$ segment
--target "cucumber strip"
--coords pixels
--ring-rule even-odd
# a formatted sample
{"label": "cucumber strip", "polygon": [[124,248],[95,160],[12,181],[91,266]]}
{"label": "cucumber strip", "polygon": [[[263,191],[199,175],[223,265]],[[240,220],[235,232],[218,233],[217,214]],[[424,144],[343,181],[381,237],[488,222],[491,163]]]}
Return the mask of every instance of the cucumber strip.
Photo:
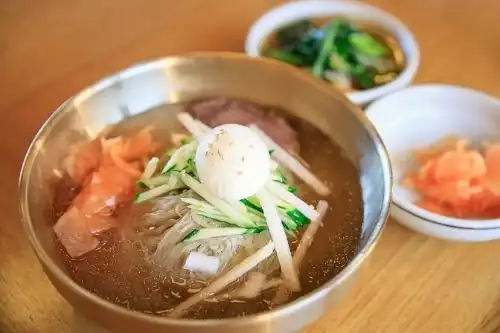
{"label": "cucumber strip", "polygon": [[232,223],[242,227],[254,227],[255,225],[248,215],[243,213],[239,210],[235,209],[225,201],[219,198],[213,194],[208,190],[204,184],[202,184],[195,179],[184,172],[183,171],[180,175],[183,182],[190,188],[195,192],[202,197],[211,204],[217,208],[231,219]]}
{"label": "cucumber strip", "polygon": [[[286,203],[279,202],[281,203],[277,207],[279,211],[282,222],[290,231],[295,231],[300,227],[309,223],[309,220],[301,212]],[[251,216],[253,221],[258,225],[266,225],[266,221],[263,214],[263,210],[259,203],[255,202],[256,200],[252,198],[248,198],[241,201],[245,205],[249,208],[249,213]],[[276,200],[280,200],[277,197]]]}
{"label": "cucumber strip", "polygon": [[164,174],[174,170],[180,171],[184,169],[189,164],[188,161],[194,157],[197,147],[197,143],[198,142],[194,141],[182,146],[175,151],[172,156],[166,164],[160,173]]}
{"label": "cucumber strip", "polygon": [[190,205],[191,208],[199,211],[208,213],[209,214],[220,215],[224,215],[221,211],[209,203],[204,201],[199,200],[192,198],[182,198],[181,200],[186,203]]}
{"label": "cucumber strip", "polygon": [[174,170],[176,170],[174,169],[178,166],[174,163],[167,168],[165,168],[162,170],[162,174],[166,174]]}
{"label": "cucumber strip", "polygon": [[[218,209],[210,204],[206,202],[191,198],[183,198],[182,201],[188,204],[190,209],[200,215],[213,220],[235,225],[235,224],[228,216],[223,213]],[[264,217],[262,213],[249,211],[247,213],[250,218],[253,222],[255,226],[265,226],[266,222]]]}
{"label": "cucumber strip", "polygon": [[311,220],[317,219],[319,215],[317,211],[292,193],[288,192],[288,190],[273,182],[269,182],[266,187],[270,192],[279,198],[292,206],[297,209],[308,218]]}
{"label": "cucumber strip", "polygon": [[260,226],[265,226],[267,225],[266,220],[263,214],[258,212],[249,211],[248,214],[255,225]]}
{"label": "cucumber strip", "polygon": [[171,184],[172,187],[173,185],[173,179],[175,182],[175,184],[179,183],[179,187],[183,185],[180,181],[177,176],[171,175],[161,175],[159,176],[153,177],[149,179],[143,180],[140,182],[143,184],[147,187],[151,189],[162,185]]}
{"label": "cucumber strip", "polygon": [[141,181],[143,181],[152,177],[156,170],[159,160],[159,158],[158,157],[154,157],[149,160],[141,177]]}
{"label": "cucumber strip", "polygon": [[170,183],[159,186],[144,192],[138,194],[135,199],[133,203],[138,203],[153,199],[163,195],[174,190],[182,188],[184,186],[179,182],[175,182],[178,184],[174,184],[174,186]]}
{"label": "cucumber strip", "polygon": [[273,198],[266,189],[262,189],[257,194],[264,211],[272,241],[273,241],[283,276],[289,288],[293,291],[300,291],[300,282],[294,266],[293,265],[291,252],[286,235],[286,230],[283,226],[274,201]]}
{"label": "cucumber strip", "polygon": [[180,241],[183,242],[193,237],[199,232],[199,229],[195,229],[193,230],[186,236]]}
{"label": "cucumber strip", "polygon": [[297,209],[292,209],[294,210],[288,210],[286,213],[287,216],[291,218],[295,224],[297,224],[298,227],[302,227],[309,224],[310,223],[310,219],[309,219]]}
{"label": "cucumber strip", "polygon": [[251,201],[249,200],[251,199],[242,199],[241,202],[246,206],[261,213],[263,213],[261,206]]}
{"label": "cucumber strip", "polygon": [[191,242],[209,238],[242,235],[255,233],[259,233],[264,229],[260,228],[250,228],[228,227],[222,228],[205,228],[199,229],[195,234],[194,232],[187,236],[183,241],[187,241]]}
{"label": "cucumber strip", "polygon": [[197,224],[201,227],[199,228],[218,228],[231,227],[231,225],[225,222],[220,221],[212,218],[208,218],[200,214],[194,210],[191,210],[191,215],[196,224]]}
{"label": "cucumber strip", "polygon": [[181,200],[189,205],[189,208],[198,214],[205,217],[218,221],[225,222],[230,224],[234,224],[228,216],[223,213],[218,209],[210,204],[196,199],[190,198],[182,198]]}
{"label": "cucumber strip", "polygon": [[279,211],[279,215],[282,222],[282,223],[286,229],[293,231],[298,229],[298,224],[290,217],[285,212]]}

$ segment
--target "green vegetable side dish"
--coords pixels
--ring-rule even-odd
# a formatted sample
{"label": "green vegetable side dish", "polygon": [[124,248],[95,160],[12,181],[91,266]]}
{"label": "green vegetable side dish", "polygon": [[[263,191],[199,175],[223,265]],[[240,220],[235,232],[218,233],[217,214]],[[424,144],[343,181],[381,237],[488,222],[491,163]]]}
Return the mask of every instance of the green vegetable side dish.
{"label": "green vegetable side dish", "polygon": [[403,52],[400,47],[392,37],[385,34],[357,27],[353,22],[343,18],[334,18],[326,24],[317,25],[308,20],[303,20],[281,28],[263,48],[262,55],[308,70],[315,76],[331,83],[338,88],[345,91],[369,89],[390,82],[398,76],[404,66]]}

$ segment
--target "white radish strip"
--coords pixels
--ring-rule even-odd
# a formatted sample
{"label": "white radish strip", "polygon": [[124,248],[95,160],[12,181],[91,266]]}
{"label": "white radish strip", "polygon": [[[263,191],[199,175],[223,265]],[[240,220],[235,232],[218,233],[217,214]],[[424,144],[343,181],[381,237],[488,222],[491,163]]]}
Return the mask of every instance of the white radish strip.
{"label": "white radish strip", "polygon": [[284,282],[281,278],[277,278],[266,280],[267,278],[263,273],[257,272],[249,272],[247,281],[243,285],[232,293],[228,294],[229,298],[245,298],[250,299],[255,298],[264,291],[279,286]]}
{"label": "white radish strip", "polygon": [[269,232],[274,243],[278,259],[281,269],[283,277],[289,288],[294,291],[300,291],[300,282],[293,265],[291,252],[286,234],[280,218],[274,201],[271,195],[264,189],[262,189],[256,194],[262,206],[267,223]]}
{"label": "white radish strip", "polygon": [[[293,264],[298,274],[300,269],[300,267],[308,249],[313,242],[314,236],[317,231],[322,224],[322,220],[327,211],[328,207],[328,203],[326,201],[320,200],[317,206],[319,217],[311,222],[304,233],[295,252],[293,256]],[[274,304],[281,304],[285,302],[288,298],[290,294],[286,287],[282,286],[277,291],[273,301]]]}
{"label": "white radish strip", "polygon": [[160,158],[154,157],[149,160],[143,173],[141,177],[141,180],[145,180],[151,178],[155,172]]}
{"label": "white radish strip", "polygon": [[181,123],[194,137],[198,139],[203,136],[204,133],[200,129],[194,118],[189,114],[185,112],[182,112],[177,115],[177,118]]}
{"label": "white radish strip", "polygon": [[304,233],[295,252],[293,256],[293,264],[298,273],[301,264],[305,256],[308,249],[312,243],[315,235],[322,223],[322,219],[323,219],[328,209],[328,203],[322,200],[318,202],[317,209],[319,215],[317,219],[311,221],[311,222]]}
{"label": "white radish strip", "polygon": [[[251,277],[251,274],[264,274],[259,272],[250,272],[248,275],[248,279],[243,284],[243,285],[232,291],[227,293],[222,294],[216,297],[218,301],[220,301],[237,298],[255,298],[264,291],[280,286],[284,281],[280,278],[275,278],[262,282],[264,283],[260,286],[260,290],[252,290],[250,293],[250,288],[254,288],[254,286],[249,286],[250,281]],[[257,283],[255,280],[251,283]]]}
{"label": "white radish strip", "polygon": [[270,161],[270,167],[271,171],[273,171],[277,169],[278,167],[278,163],[272,159]]}
{"label": "white radish strip", "polygon": [[287,299],[291,296],[291,292],[284,286],[283,285],[278,288],[272,302],[273,305],[279,305],[285,303]]}
{"label": "white radish strip", "polygon": [[271,240],[269,243],[251,255],[235,266],[225,274],[214,281],[208,286],[179,304],[170,314],[171,317],[177,318],[181,316],[191,307],[211,296],[219,292],[236,280],[248,272],[271,255],[274,250],[274,244]]}
{"label": "white radish strip", "polygon": [[283,281],[281,278],[274,278],[265,282],[264,287],[263,285],[262,291],[264,291],[270,289],[271,289],[280,285],[284,282]]}
{"label": "white radish strip", "polygon": [[240,297],[249,299],[257,297],[261,292],[266,281],[266,277],[265,274],[258,272],[249,272],[247,279],[241,287],[236,290],[232,296],[235,298]]}
{"label": "white radish strip", "polygon": [[199,120],[197,119],[194,120],[194,121],[198,127],[201,132],[205,134],[206,133],[212,130],[213,129]]}
{"label": "white radish strip", "polygon": [[185,140],[188,140],[192,137],[183,133],[172,133],[171,136],[171,140],[174,147],[178,147],[182,145]]}
{"label": "white radish strip", "polygon": [[144,192],[140,193],[134,201],[136,203],[138,203],[156,198],[174,190],[179,189],[185,187],[179,182],[178,182],[174,184],[165,184],[154,188]]}
{"label": "white radish strip", "polygon": [[317,219],[319,215],[315,209],[280,185],[274,182],[270,182],[265,186],[270,192],[282,200],[286,202],[291,205],[297,209],[308,218],[311,220]]}
{"label": "white radish strip", "polygon": [[291,155],[285,150],[278,145],[266,134],[255,125],[253,124],[248,126],[257,133],[264,142],[269,149],[274,151],[272,154],[273,158],[280,162],[285,167],[291,171],[304,181],[304,182],[310,186],[319,194],[325,196],[330,194],[330,189],[313,174],[310,170],[305,167]]}
{"label": "white radish strip", "polygon": [[190,252],[184,264],[183,269],[208,275],[209,276],[215,276],[219,270],[220,264],[220,258],[213,256],[209,256],[203,253],[194,251]]}
{"label": "white radish strip", "polygon": [[211,204],[217,208],[223,213],[227,215],[234,223],[238,224],[243,227],[247,226],[250,227],[255,227],[255,225],[251,219],[245,214],[243,214],[240,210],[232,208],[230,204],[219,198],[208,190],[205,185],[199,182],[195,179],[185,173],[181,173],[181,179],[186,185]]}

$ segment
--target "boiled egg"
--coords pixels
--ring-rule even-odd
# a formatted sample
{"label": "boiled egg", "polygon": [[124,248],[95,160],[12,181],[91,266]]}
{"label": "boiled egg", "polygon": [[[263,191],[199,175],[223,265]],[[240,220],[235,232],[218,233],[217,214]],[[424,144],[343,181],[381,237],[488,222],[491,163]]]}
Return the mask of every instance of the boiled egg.
{"label": "boiled egg", "polygon": [[214,128],[202,137],[196,152],[195,161],[198,175],[201,183],[205,184],[212,193],[227,201],[237,201],[252,196],[265,186],[270,174],[271,158],[266,146],[259,136],[246,126],[234,124],[226,124]]}

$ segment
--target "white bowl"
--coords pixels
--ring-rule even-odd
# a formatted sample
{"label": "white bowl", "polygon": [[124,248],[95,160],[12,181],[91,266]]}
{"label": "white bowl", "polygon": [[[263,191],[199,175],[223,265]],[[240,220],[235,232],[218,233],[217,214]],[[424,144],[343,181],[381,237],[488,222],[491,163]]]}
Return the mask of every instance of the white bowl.
{"label": "white bowl", "polygon": [[417,148],[422,148],[451,135],[458,135],[476,141],[487,139],[500,141],[500,100],[479,92],[464,88],[442,85],[416,85],[385,97],[375,102],[367,108],[366,113],[377,129],[389,152],[394,176],[393,201],[393,215],[401,223],[415,230],[429,235],[453,240],[472,241],[480,241],[500,238],[500,219],[482,220],[468,220],[445,217],[425,210],[413,204],[417,197],[414,193],[400,186],[401,179],[405,171],[414,166],[411,151]]}
{"label": "white bowl", "polygon": [[262,44],[268,36],[281,27],[301,19],[344,16],[356,21],[369,22],[381,27],[393,35],[399,41],[406,58],[406,64],[405,68],[396,79],[387,84],[375,88],[347,93],[349,99],[359,105],[364,105],[387,94],[401,89],[409,85],[413,80],[419,67],[420,57],[419,47],[412,33],[402,22],[390,14],[372,6],[356,1],[307,0],[309,1],[297,1],[278,6],[269,11],[259,18],[251,27],[247,35],[245,46],[246,53],[251,56],[260,56]]}
{"label": "white bowl", "polygon": [[415,231],[429,236],[451,241],[468,242],[482,242],[500,239],[500,228],[481,229],[453,227],[448,225],[439,223],[437,220],[428,220],[421,216],[416,215],[413,211],[407,211],[403,209],[396,204],[391,205],[391,216],[399,223]]}

